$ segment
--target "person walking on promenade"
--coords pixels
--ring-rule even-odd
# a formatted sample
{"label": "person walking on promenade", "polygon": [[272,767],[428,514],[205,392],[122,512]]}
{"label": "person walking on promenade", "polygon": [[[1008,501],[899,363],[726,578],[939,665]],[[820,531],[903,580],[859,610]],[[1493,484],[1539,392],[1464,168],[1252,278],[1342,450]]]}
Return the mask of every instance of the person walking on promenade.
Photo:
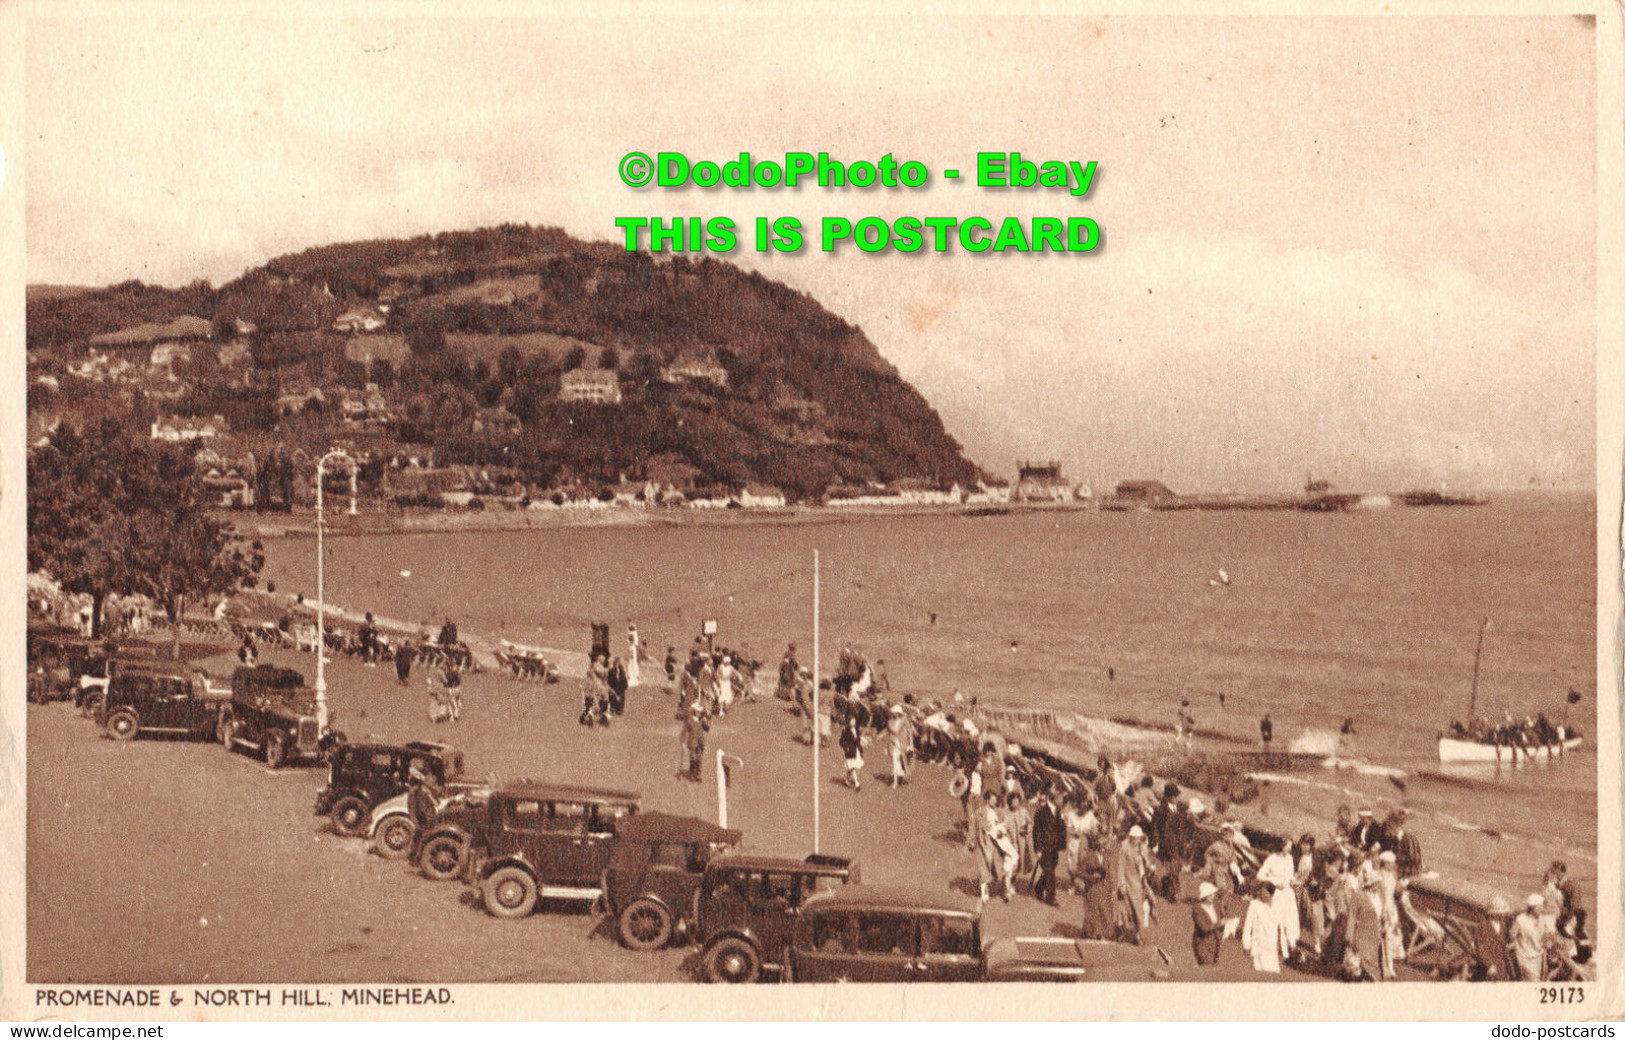
{"label": "person walking on promenade", "polygon": [[907,759],[915,738],[915,732],[913,722],[902,705],[893,705],[887,725],[892,770],[891,785],[895,790],[907,775]]}
{"label": "person walking on promenade", "polygon": [[[1003,877],[1003,868],[1008,854],[1006,848],[1013,849],[999,816],[999,796],[995,790],[984,791],[982,805],[972,809],[967,830],[967,848],[977,856],[980,899],[984,904],[988,899],[991,885]],[[1007,878],[1006,901],[1011,896]]]}
{"label": "person walking on promenade", "polygon": [[1260,732],[1262,740],[1263,748],[1266,752],[1271,750],[1273,735],[1273,724],[1267,712],[1260,721]]}
{"label": "person walking on promenade", "polygon": [[1036,862],[1036,872],[1033,891],[1034,897],[1052,906],[1056,905],[1056,875],[1058,860],[1067,843],[1067,831],[1056,800],[1056,793],[1052,787],[1046,788],[1033,818],[1032,840]]}
{"label": "person walking on promenade", "polygon": [[674,646],[668,646],[664,662],[664,669],[668,683],[676,684],[677,678],[677,672],[678,664]]}
{"label": "person walking on promenade", "polygon": [[795,697],[798,684],[799,665],[796,659],[796,645],[791,642],[782,658],[778,670],[779,681],[775,695],[777,699],[788,701],[795,699],[798,707],[802,707],[799,698]]}
{"label": "person walking on promenade", "polygon": [[700,782],[705,749],[705,735],[710,725],[704,715],[703,711],[696,703],[685,713],[681,737],[684,760],[683,777],[694,782]]}
{"label": "person walking on promenade", "polygon": [[1146,884],[1145,833],[1141,827],[1133,825],[1112,856],[1111,869],[1114,900],[1114,922],[1119,941],[1139,944],[1141,930],[1147,925],[1149,892]]}
{"label": "person walking on promenade", "polygon": [[608,696],[607,703],[607,714],[618,716],[624,713],[627,689],[631,685],[630,668],[617,656],[609,665],[605,679]]}
{"label": "person walking on promenade", "polygon": [[1366,864],[1361,867],[1360,893],[1353,898],[1349,918],[1345,962],[1351,974],[1374,981],[1385,981],[1396,976],[1389,957],[1386,913],[1382,882],[1375,869]]}
{"label": "person walking on promenade", "polygon": [[1266,882],[1260,882],[1257,890],[1249,901],[1241,932],[1242,948],[1251,955],[1254,970],[1277,974],[1281,971],[1278,929],[1272,917],[1271,905],[1275,892],[1274,886]]}
{"label": "person walking on promenade", "polygon": [[1358,813],[1358,818],[1349,834],[1349,843],[1362,851],[1369,852],[1379,845],[1382,834],[1380,826],[1376,821],[1373,810],[1369,808],[1361,808]]}
{"label": "person walking on promenade", "polygon": [[367,612],[362,626],[359,633],[359,640],[362,659],[365,664],[370,667],[376,665],[378,658],[378,629],[372,613]]}
{"label": "person walking on promenade", "polygon": [[1539,893],[1532,893],[1527,897],[1525,910],[1514,918],[1508,929],[1508,939],[1517,962],[1521,978],[1525,981],[1542,981],[1545,973],[1546,948],[1550,934],[1543,919],[1547,909],[1545,896]]}
{"label": "person walking on promenade", "polygon": [[696,706],[703,710],[703,699],[699,679],[701,667],[697,652],[692,652],[687,664],[681,671],[679,683],[679,700],[678,709],[681,717]]}
{"label": "person walking on promenade", "polygon": [[854,791],[861,791],[861,779],[860,775],[864,762],[861,751],[862,747],[862,738],[856,716],[848,715],[839,738],[839,745],[843,753],[847,785]]}
{"label": "person walking on promenade", "polygon": [[1006,827],[1009,834],[1016,847],[1016,861],[1012,873],[1015,877],[1030,881],[1035,865],[1032,837],[1033,818],[1019,789],[1007,795]]}
{"label": "person walking on promenade", "polygon": [[1218,961],[1224,924],[1216,907],[1217,887],[1210,882],[1204,881],[1199,884],[1197,902],[1192,905],[1191,912],[1193,924],[1192,943],[1193,951],[1197,964],[1203,966],[1213,966]]}
{"label": "person walking on promenade", "polygon": [[398,683],[403,686],[407,685],[409,680],[413,661],[416,655],[414,644],[408,638],[395,653],[395,665]]}
{"label": "person walking on promenade", "polygon": [[601,655],[595,654],[591,661],[583,692],[583,709],[578,721],[581,725],[591,727],[597,724],[608,725],[607,711],[608,707],[607,665]]}
{"label": "person walking on promenade", "polygon": [[625,667],[628,688],[636,688],[640,685],[641,675],[640,660],[642,649],[641,639],[634,623],[629,621],[626,635],[628,646]]}
{"label": "person walking on promenade", "polygon": [[1404,880],[1415,876],[1422,871],[1422,854],[1419,841],[1406,829],[1407,813],[1403,808],[1395,808],[1386,818],[1381,827],[1379,843],[1383,850],[1394,853],[1399,877]]}

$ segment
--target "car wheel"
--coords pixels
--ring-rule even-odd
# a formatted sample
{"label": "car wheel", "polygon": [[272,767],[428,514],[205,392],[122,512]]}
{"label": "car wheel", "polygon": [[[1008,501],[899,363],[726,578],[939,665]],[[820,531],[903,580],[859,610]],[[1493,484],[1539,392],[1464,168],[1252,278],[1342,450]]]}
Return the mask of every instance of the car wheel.
{"label": "car wheel", "polygon": [[761,968],[760,957],[754,945],[741,938],[730,936],[719,939],[706,949],[704,961],[707,976],[710,981],[720,983],[752,983],[759,979]]}
{"label": "car wheel", "polygon": [[380,855],[387,859],[404,859],[409,855],[416,830],[416,824],[408,817],[401,815],[392,815],[382,822],[376,832],[375,844]]}
{"label": "car wheel", "polygon": [[135,737],[140,730],[138,717],[134,711],[129,709],[119,709],[108,719],[108,727],[115,739],[126,741]]}
{"label": "car wheel", "polygon": [[353,795],[342,797],[335,802],[330,814],[333,829],[342,836],[355,837],[362,835],[369,812],[369,808],[363,800]]}
{"label": "car wheel", "polygon": [[427,840],[419,857],[420,871],[431,880],[444,881],[455,879],[463,870],[463,843],[452,835],[440,835]]}
{"label": "car wheel", "polygon": [[618,929],[621,940],[629,948],[636,950],[652,950],[661,948],[669,942],[673,929],[673,922],[670,910],[651,898],[641,898],[626,907],[619,916]]}
{"label": "car wheel", "polygon": [[527,917],[534,909],[539,896],[535,882],[527,872],[520,868],[511,866],[498,869],[487,878],[483,888],[485,906],[493,916],[511,918]]}

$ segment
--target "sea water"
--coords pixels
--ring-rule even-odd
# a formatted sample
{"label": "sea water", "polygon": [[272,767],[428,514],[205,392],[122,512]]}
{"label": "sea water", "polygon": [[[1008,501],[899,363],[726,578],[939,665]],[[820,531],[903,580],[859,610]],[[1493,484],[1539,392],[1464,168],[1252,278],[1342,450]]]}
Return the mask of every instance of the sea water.
{"label": "sea water", "polygon": [[[1463,825],[1596,847],[1596,501],[1589,495],[1515,494],[1478,507],[1392,508],[1348,512],[1017,512],[993,516],[854,517],[841,522],[540,526],[532,530],[341,537],[328,540],[327,595],[337,604],[438,627],[446,617],[486,638],[585,651],[593,621],[607,622],[618,651],[629,621],[639,628],[655,670],[670,645],[682,658],[707,619],[717,621],[717,641],[774,666],[790,641],[805,665],[812,661],[813,551],[819,550],[821,666],[828,675],[843,644],[883,661],[893,689],[938,698],[962,697],[1168,725],[1186,700],[1201,729],[1256,743],[1261,716],[1271,715],[1277,749],[1321,743],[1350,723],[1337,752],[1427,780],[1434,811]],[[1587,736],[1585,751],[1551,767],[1502,772],[1440,770],[1435,743],[1440,730],[1469,711],[1477,636],[1487,617],[1475,696],[1479,714],[1567,718]],[[271,543],[266,575],[284,592],[314,593],[314,541],[289,538]]]}

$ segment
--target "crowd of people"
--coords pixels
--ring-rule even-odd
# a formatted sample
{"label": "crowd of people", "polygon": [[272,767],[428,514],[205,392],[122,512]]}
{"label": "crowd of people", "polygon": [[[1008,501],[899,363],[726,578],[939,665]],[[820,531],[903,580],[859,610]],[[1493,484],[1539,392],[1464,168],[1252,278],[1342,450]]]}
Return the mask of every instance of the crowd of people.
{"label": "crowd of people", "polygon": [[[1016,744],[979,724],[976,702],[893,698],[882,660],[872,665],[852,647],[841,648],[833,677],[818,683],[828,717],[814,717],[815,677],[790,644],[778,665],[776,696],[807,720],[806,740],[816,732],[840,748],[848,788],[862,791],[866,750],[885,754],[892,788],[907,782],[915,760],[946,763],[955,773],[949,791],[962,802],[964,845],[975,863],[979,899],[1030,897],[1056,907],[1063,883],[1083,900],[1081,931],[1085,938],[1139,944],[1162,909],[1183,904],[1190,916],[1192,950],[1198,965],[1214,965],[1231,941],[1259,972],[1280,972],[1285,965],[1318,975],[1373,981],[1395,979],[1401,964],[1445,942],[1445,927],[1412,896],[1412,882],[1425,877],[1422,847],[1400,808],[1379,821],[1373,809],[1341,807],[1328,833],[1288,839],[1248,828],[1176,783],[1101,756],[1092,770]],[[1530,893],[1520,914],[1492,900],[1471,972],[1482,972],[1501,955],[1525,981],[1583,978],[1591,971],[1587,917],[1563,863],[1553,862],[1540,892]],[[759,661],[697,637],[684,662],[669,645],[663,662],[667,691],[676,695],[680,735],[679,776],[699,782],[710,724],[754,697]],[[389,641],[369,613],[357,629],[329,631],[329,646],[373,666],[392,659],[402,686],[419,662],[429,689],[431,722],[461,719],[461,677],[475,662],[450,618],[437,634]],[[605,625],[596,627],[579,721],[584,728],[603,729],[626,710],[627,694],[642,678],[647,650],[634,625],[627,625],[625,652],[611,653]],[[1518,722],[1509,715],[1497,726],[1482,718],[1451,727],[1458,738],[1512,746],[1549,746],[1568,734],[1544,715]],[[269,634],[245,628],[238,657],[254,665],[257,641],[289,633],[286,618]],[[1186,701],[1180,708],[1177,740],[1187,744],[1196,724]],[[1269,748],[1274,728],[1266,714],[1259,735]]]}
{"label": "crowd of people", "polygon": [[1456,739],[1503,747],[1534,748],[1558,745],[1575,734],[1569,726],[1552,723],[1544,713],[1518,721],[1507,712],[1500,723],[1492,723],[1487,717],[1479,716],[1464,724],[1458,720],[1451,723],[1450,735]]}
{"label": "crowd of people", "polygon": [[[975,704],[893,699],[859,655],[843,650],[836,679],[824,682],[849,787],[860,791],[865,751],[881,741],[892,761],[891,784],[903,783],[915,758],[948,763],[956,771],[949,791],[962,800],[965,846],[975,860],[980,899],[1031,897],[1055,906],[1062,879],[1084,900],[1082,934],[1088,938],[1138,944],[1164,904],[1189,906],[1193,952],[1200,965],[1216,964],[1224,943],[1234,941],[1257,971],[1278,972],[1285,966],[1322,976],[1375,981],[1395,979],[1401,962],[1418,958],[1437,968],[1427,954],[1446,943],[1445,925],[1413,896],[1411,885],[1426,875],[1421,844],[1400,807],[1379,818],[1373,809],[1341,807],[1324,837],[1303,833],[1295,841],[1248,828],[1173,782],[1100,757],[1094,769],[1082,769],[978,728]],[[1531,894],[1522,915],[1491,903],[1477,956],[1458,970],[1493,976],[1510,950],[1519,978],[1548,980],[1584,977],[1591,969],[1586,917],[1562,863],[1556,863],[1544,892]],[[811,675],[796,661],[793,644],[780,665],[779,696],[810,712]]]}

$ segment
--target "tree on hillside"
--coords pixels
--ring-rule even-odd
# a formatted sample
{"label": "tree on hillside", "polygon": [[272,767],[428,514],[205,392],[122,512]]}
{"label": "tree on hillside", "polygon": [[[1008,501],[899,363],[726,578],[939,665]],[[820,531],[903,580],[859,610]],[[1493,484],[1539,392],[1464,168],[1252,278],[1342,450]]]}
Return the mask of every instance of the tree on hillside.
{"label": "tree on hillside", "polygon": [[567,371],[582,368],[586,358],[585,349],[578,344],[569,349],[563,358],[563,368]]}
{"label": "tree on hillside", "polygon": [[96,635],[100,635],[101,604],[109,594],[145,593],[159,603],[173,621],[178,619],[188,598],[229,592],[252,584],[264,561],[259,542],[245,547],[229,525],[208,515],[202,486],[189,455],[173,448],[156,449],[128,437],[110,421],[81,436],[65,424],[44,447],[31,451],[28,461],[28,568],[47,572],[68,591],[91,595]]}

